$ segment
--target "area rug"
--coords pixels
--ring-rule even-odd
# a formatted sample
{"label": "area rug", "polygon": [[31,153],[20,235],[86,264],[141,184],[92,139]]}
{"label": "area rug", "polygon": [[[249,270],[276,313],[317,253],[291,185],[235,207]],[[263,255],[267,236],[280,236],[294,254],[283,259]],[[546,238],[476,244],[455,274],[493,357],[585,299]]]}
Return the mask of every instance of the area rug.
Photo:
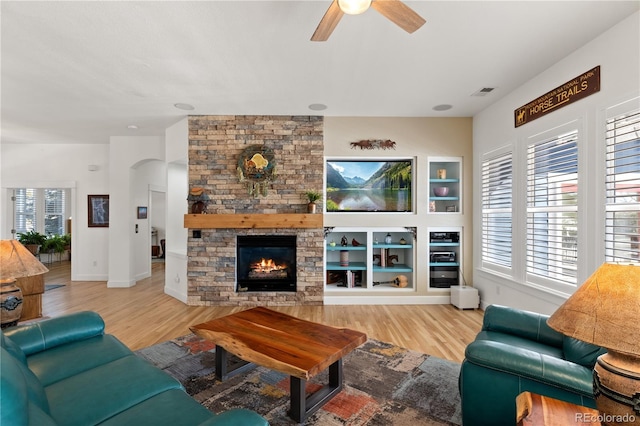
{"label": "area rug", "polygon": [[[382,342],[370,339],[366,343],[344,358],[344,389],[334,398],[306,420],[305,425],[331,426],[336,425],[360,426],[365,425],[374,426],[461,425],[461,408],[457,382],[460,369],[460,364]],[[192,334],[140,350],[135,352],[179,380],[191,396],[214,413],[236,408],[245,408],[258,412],[274,426],[299,424],[288,417],[289,401],[289,377],[262,367],[221,382],[215,378],[214,344]],[[307,383],[307,392],[312,391],[329,380],[325,372]]]}
{"label": "area rug", "polygon": [[49,291],[58,288],[63,287],[66,285],[62,284],[45,284],[45,291]]}

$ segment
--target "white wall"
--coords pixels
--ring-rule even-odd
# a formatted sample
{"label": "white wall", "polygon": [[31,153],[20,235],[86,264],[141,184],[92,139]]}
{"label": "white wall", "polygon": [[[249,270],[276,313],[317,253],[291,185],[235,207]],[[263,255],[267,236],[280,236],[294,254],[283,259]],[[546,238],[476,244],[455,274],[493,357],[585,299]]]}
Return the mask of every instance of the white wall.
{"label": "white wall", "polygon": [[164,164],[165,172],[162,178],[163,187],[161,188],[154,186],[150,187],[151,193],[149,204],[149,221],[151,227],[157,231],[157,237],[154,242],[152,237],[151,245],[161,246],[161,240],[166,238],[166,212],[167,208],[166,197],[166,185],[167,177],[166,164]]}
{"label": "white wall", "polygon": [[[136,246],[135,232],[136,208],[138,202],[148,203],[148,185],[151,178],[143,173],[137,173],[137,167],[151,159],[164,161],[165,153],[164,138],[151,136],[137,137],[115,136],[110,138],[109,166],[110,194],[109,255],[109,273],[107,287],[130,287],[135,285],[138,268],[136,264],[135,250],[144,250],[142,243]],[[137,187],[141,184],[147,188],[143,191]],[[135,178],[141,178],[141,183],[137,184]],[[140,196],[139,191],[144,192],[144,196]]]}
{"label": "white wall", "polygon": [[[10,200],[10,188],[23,187],[62,187],[71,189],[72,243],[72,281],[109,281],[113,287],[132,286],[139,279],[149,276],[151,259],[150,220],[137,220],[137,206],[150,206],[151,191],[162,193],[162,202],[157,205],[162,211],[149,213],[154,222],[163,224],[168,221],[166,214],[167,203],[164,198],[167,186],[167,170],[164,139],[160,137],[113,137],[109,144],[0,144],[0,235],[2,239],[12,239],[13,212]],[[183,145],[167,149],[168,153],[183,152],[179,190],[174,190],[184,205],[176,201],[180,216],[170,230],[162,229],[158,240],[172,233],[182,238],[172,238],[175,253],[183,250],[181,254],[185,266],[182,275],[186,284],[186,230],[182,227],[182,215],[186,210],[187,179],[186,175],[187,129],[186,118],[173,127],[174,134],[179,134],[184,141]],[[88,215],[87,198],[88,194],[110,194],[110,228],[88,228]],[[88,171],[89,164],[98,166],[97,171]],[[135,223],[139,225],[139,233],[135,233]],[[186,285],[182,297],[186,301]],[[110,257],[110,251],[117,254]]]}
{"label": "white wall", "polygon": [[167,129],[165,133],[166,145],[167,173],[167,212],[165,271],[165,292],[170,295],[186,303],[187,299],[187,251],[188,229],[184,228],[184,215],[189,208],[186,199],[188,192],[188,173],[187,169],[188,155],[188,119],[186,118]]}
{"label": "white wall", "polygon": [[[583,192],[579,201],[582,224],[579,231],[578,283],[582,283],[603,261],[603,222],[604,196],[603,176],[604,134],[603,123],[604,109],[640,94],[640,14],[636,13],[545,71],[474,117],[473,124],[474,191],[474,211],[479,213],[481,209],[481,158],[486,153],[506,146],[512,149],[515,157],[523,162],[527,139],[542,132],[576,120],[584,136],[579,185],[588,190]],[[513,277],[498,276],[482,269],[480,264],[481,216],[477,213],[474,218],[474,248],[475,256],[474,285],[480,290],[483,306],[494,303],[503,304],[550,314],[565,300],[566,295],[554,294],[527,285],[524,281],[524,260],[521,256],[514,265]],[[597,66],[601,66],[601,91],[558,110],[518,128],[514,128],[514,110],[575,77]],[[514,171],[514,186],[515,200],[523,199],[524,169],[517,167]],[[514,247],[521,247],[521,236],[527,234],[521,213],[514,221]]]}
{"label": "white wall", "polygon": [[[164,236],[164,211],[150,211],[151,189],[154,188],[164,192],[167,173],[166,165],[163,161],[155,160],[150,160],[138,164],[131,172],[132,203],[131,212],[134,230],[132,235],[133,273],[135,281],[151,276],[151,230],[153,217],[158,216],[158,220],[162,219],[162,232]],[[137,219],[137,206],[146,206],[148,213],[147,219]],[[154,207],[163,209],[167,206],[163,203]]]}
{"label": "white wall", "polygon": [[[72,280],[106,280],[108,272],[108,228],[87,228],[88,217],[87,194],[109,194],[108,158],[109,144],[5,144],[0,145],[2,154],[2,166],[0,172],[2,183],[2,191],[0,203],[0,231],[2,239],[12,239],[11,228],[13,223],[12,208],[7,189],[19,187],[66,187],[73,188],[71,192],[72,196],[71,212],[72,220]],[[88,165],[98,165],[98,171],[88,171]]]}

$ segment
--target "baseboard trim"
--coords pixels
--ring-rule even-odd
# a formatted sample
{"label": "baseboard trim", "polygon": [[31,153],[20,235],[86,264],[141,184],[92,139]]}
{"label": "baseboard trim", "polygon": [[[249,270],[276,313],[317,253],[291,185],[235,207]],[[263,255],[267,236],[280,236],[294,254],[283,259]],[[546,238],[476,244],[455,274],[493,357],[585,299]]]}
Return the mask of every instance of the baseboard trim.
{"label": "baseboard trim", "polygon": [[107,281],[108,279],[108,275],[100,274],[102,275],[81,274],[80,275],[74,276],[71,277],[71,281]]}
{"label": "baseboard trim", "polygon": [[166,294],[186,304],[188,299],[186,294],[183,294],[176,290],[165,285],[164,290],[165,294]]}
{"label": "baseboard trim", "polygon": [[107,287],[110,288],[127,288],[132,287],[136,284],[136,280],[120,281],[109,280],[108,282],[107,280]]}
{"label": "baseboard trim", "polygon": [[324,305],[407,305],[450,304],[450,295],[436,296],[400,296],[394,297],[366,296],[359,295],[357,296],[324,296]]}

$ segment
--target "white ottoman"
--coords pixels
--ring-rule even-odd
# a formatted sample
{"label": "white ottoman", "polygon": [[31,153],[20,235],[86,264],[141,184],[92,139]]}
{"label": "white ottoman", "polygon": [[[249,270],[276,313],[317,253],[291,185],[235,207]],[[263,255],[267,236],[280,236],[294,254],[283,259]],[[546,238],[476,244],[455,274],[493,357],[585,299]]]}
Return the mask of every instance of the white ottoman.
{"label": "white ottoman", "polygon": [[479,297],[478,290],[472,287],[464,286],[450,286],[450,294],[451,304],[455,306],[460,309],[475,309],[479,307],[480,300]]}

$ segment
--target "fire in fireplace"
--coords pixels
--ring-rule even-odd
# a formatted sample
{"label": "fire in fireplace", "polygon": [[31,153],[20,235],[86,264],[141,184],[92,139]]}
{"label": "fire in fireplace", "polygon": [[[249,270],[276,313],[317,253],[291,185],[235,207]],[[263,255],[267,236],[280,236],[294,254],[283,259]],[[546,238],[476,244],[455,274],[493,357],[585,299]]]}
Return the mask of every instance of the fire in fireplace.
{"label": "fire in fireplace", "polygon": [[236,267],[237,291],[296,291],[296,236],[267,235],[263,236],[237,236],[237,260]]}
{"label": "fire in fireplace", "polygon": [[251,264],[248,276],[251,279],[274,278],[284,278],[288,275],[287,270],[288,268],[286,264],[278,264],[272,259],[266,259],[262,258],[261,261]]}

